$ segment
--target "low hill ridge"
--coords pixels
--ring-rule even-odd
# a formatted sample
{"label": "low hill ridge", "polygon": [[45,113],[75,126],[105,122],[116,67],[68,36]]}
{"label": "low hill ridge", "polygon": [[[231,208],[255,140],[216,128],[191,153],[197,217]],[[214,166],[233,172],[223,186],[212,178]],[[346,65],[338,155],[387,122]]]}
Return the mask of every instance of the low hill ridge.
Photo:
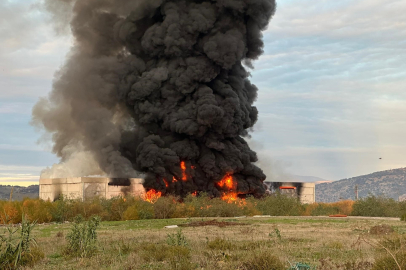
{"label": "low hill ridge", "polygon": [[[14,186],[13,192],[13,196],[12,197],[14,201],[21,200],[26,197],[31,198],[38,198],[39,196],[39,185],[33,185],[26,187],[18,186]],[[11,191],[12,190],[12,186],[8,185],[0,185],[0,200],[9,200]]]}
{"label": "low hill ridge", "polygon": [[397,169],[393,169],[384,171],[376,172],[369,174],[340,180],[328,183],[321,183],[316,185],[316,202],[333,202],[338,201],[341,199],[355,199],[355,186],[358,186],[358,197],[362,198],[366,197],[370,194],[378,196],[384,196],[398,200],[399,197],[406,194],[406,168],[401,168]]}

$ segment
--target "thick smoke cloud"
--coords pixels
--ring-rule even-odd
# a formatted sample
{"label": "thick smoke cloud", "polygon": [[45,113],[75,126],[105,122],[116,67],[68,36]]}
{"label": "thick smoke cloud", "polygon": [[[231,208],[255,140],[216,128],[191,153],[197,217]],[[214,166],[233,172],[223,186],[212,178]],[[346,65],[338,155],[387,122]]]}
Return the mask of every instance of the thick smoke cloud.
{"label": "thick smoke cloud", "polygon": [[[56,75],[53,90],[48,98],[38,102],[33,111],[33,122],[44,127],[47,132],[51,133],[54,144],[53,150],[63,161],[67,158],[64,149],[77,145],[85,151],[91,153],[102,171],[113,177],[129,177],[139,172],[146,173],[144,187],[181,195],[196,191],[205,191],[214,196],[221,195],[221,189],[215,184],[228,174],[233,175],[239,194],[264,194],[263,182],[265,175],[254,163],[258,158],[243,138],[257,121],[258,113],[253,104],[257,96],[257,88],[248,80],[249,74],[241,63],[249,64],[261,55],[263,46],[262,34],[275,10],[275,0],[166,1],[162,0],[49,0],[48,6],[49,10],[58,10],[58,4],[73,7],[71,15],[56,14],[64,19],[72,17],[70,25],[75,41],[66,64]],[[180,169],[184,161],[186,170]],[[186,172],[187,180],[182,180]]]}

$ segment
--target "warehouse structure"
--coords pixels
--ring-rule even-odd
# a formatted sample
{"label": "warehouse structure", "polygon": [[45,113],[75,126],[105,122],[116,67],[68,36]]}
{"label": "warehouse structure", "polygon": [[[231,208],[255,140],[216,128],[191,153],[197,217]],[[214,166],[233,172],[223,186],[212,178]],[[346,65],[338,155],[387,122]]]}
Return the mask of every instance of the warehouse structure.
{"label": "warehouse structure", "polygon": [[75,177],[73,178],[40,179],[40,183],[39,197],[44,200],[48,200],[53,201],[59,198],[61,195],[70,199],[81,199],[83,200],[90,199],[97,196],[109,199],[116,196],[131,194],[134,195],[142,195],[145,191],[143,185],[143,179],[139,178],[117,178],[95,177]]}
{"label": "warehouse structure", "polygon": [[268,181],[264,182],[267,188],[267,193],[272,194],[279,192],[283,194],[294,196],[300,199],[301,203],[308,204],[315,202],[315,183],[299,182],[269,182]]}
{"label": "warehouse structure", "polygon": [[[118,178],[96,177],[75,177],[73,178],[40,179],[40,184],[39,197],[44,200],[48,200],[53,201],[59,198],[61,195],[69,199],[77,199],[86,200],[97,196],[109,199],[116,196],[120,196],[130,194],[136,196],[144,195],[145,190],[142,184],[144,179],[140,178]],[[272,194],[278,192],[289,195],[298,197],[302,203],[315,203],[315,183],[287,182],[264,182],[267,188],[267,193]]]}

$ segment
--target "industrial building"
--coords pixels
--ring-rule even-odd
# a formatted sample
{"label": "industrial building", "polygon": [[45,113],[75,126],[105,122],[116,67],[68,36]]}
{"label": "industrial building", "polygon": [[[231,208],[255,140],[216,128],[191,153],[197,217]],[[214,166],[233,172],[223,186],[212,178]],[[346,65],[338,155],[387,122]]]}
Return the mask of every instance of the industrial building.
{"label": "industrial building", "polygon": [[53,201],[57,199],[62,195],[67,198],[72,199],[79,199],[86,200],[98,196],[109,199],[113,197],[125,194],[140,195],[145,193],[143,185],[143,179],[139,178],[117,178],[95,177],[75,177],[73,178],[40,179],[39,184],[40,184],[39,197],[44,200],[48,200]]}
{"label": "industrial building", "polygon": [[263,183],[267,186],[267,192],[271,194],[278,192],[282,194],[286,194],[298,197],[302,203],[306,204],[310,204],[315,202],[315,183],[297,182],[269,182],[267,181]]}
{"label": "industrial building", "polygon": [[[73,178],[40,179],[40,183],[39,197],[44,200],[48,200],[53,201],[57,199],[62,195],[66,198],[73,199],[79,199],[83,200],[90,199],[97,196],[109,199],[116,196],[131,194],[138,197],[146,192],[142,184],[144,179],[140,178],[118,178],[96,177],[75,177]],[[280,192],[283,194],[288,194],[298,197],[302,203],[315,203],[315,183],[285,182],[264,182],[267,188],[267,193],[272,194],[276,192]]]}

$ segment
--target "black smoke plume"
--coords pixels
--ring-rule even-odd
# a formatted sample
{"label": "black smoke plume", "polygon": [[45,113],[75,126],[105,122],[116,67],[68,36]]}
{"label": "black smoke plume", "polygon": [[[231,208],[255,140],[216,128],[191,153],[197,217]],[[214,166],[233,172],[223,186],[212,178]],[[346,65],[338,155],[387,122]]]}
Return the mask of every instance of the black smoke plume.
{"label": "black smoke plume", "polygon": [[[53,150],[64,163],[72,154],[65,149],[77,148],[90,154],[104,173],[112,177],[132,177],[137,171],[145,174],[145,188],[183,196],[193,191],[204,191],[213,196],[221,196],[222,189],[217,183],[227,175],[232,175],[237,193],[259,195],[265,192],[262,182],[267,178],[259,167],[253,165],[257,158],[244,139],[257,120],[258,113],[253,104],[257,97],[257,88],[248,80],[249,74],[243,65],[252,66],[251,61],[257,59],[263,52],[262,31],[266,28],[275,10],[275,0],[54,0],[53,0],[44,2],[49,11],[55,11],[53,19],[63,21],[71,17],[70,26],[74,39],[74,43],[65,65],[56,75],[52,91],[47,99],[41,99],[33,109],[33,122],[42,127],[51,135],[54,143]],[[72,13],[61,14],[61,10],[68,10]]]}

